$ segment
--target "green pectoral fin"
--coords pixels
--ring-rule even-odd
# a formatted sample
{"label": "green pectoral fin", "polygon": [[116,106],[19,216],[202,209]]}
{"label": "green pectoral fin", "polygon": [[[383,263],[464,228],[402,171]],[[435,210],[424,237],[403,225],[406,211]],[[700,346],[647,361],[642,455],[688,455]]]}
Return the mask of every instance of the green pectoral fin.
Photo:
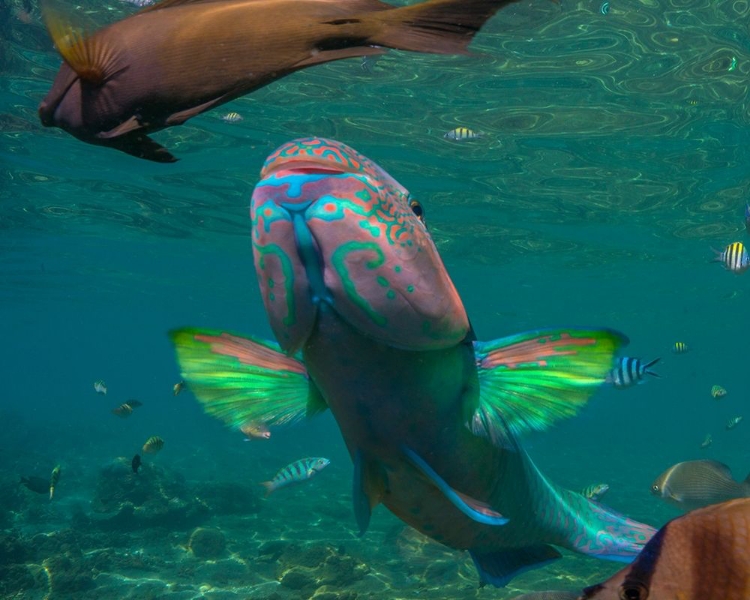
{"label": "green pectoral fin", "polygon": [[259,422],[269,425],[281,425],[293,423],[326,409],[325,402],[309,379],[304,364],[296,358],[285,355],[276,344],[219,331],[186,328],[170,332],[184,380],[209,414],[220,419],[231,427],[238,428],[249,422]]}
{"label": "green pectoral fin", "polygon": [[612,367],[616,352],[629,342],[626,337],[612,330],[591,330],[558,329],[528,332],[488,342],[474,342],[480,389],[479,399],[475,405],[467,407],[467,424],[474,433],[489,438],[496,446],[513,447],[508,438],[508,430],[514,434],[523,434],[533,430],[542,431],[559,420],[573,416],[583,407],[594,392],[605,380],[606,374]]}

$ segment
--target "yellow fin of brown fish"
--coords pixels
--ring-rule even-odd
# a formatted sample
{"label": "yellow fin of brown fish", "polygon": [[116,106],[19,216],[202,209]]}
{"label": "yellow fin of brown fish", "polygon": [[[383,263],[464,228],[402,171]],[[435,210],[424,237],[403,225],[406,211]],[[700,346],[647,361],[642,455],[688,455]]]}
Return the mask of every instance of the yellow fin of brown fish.
{"label": "yellow fin of brown fish", "polygon": [[117,63],[117,51],[114,44],[109,45],[87,34],[86,27],[74,24],[72,19],[53,3],[48,0],[42,4],[42,13],[46,27],[57,49],[64,60],[70,67],[82,80],[95,85],[99,85],[119,70]]}

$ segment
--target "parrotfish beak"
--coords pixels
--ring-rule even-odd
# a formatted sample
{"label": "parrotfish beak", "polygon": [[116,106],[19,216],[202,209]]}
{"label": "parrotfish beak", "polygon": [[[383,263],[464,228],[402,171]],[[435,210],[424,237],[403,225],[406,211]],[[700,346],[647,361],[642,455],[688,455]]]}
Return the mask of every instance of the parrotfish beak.
{"label": "parrotfish beak", "polygon": [[468,320],[463,306],[425,227],[410,206],[408,192],[377,165],[341,143],[316,138],[288,142],[268,158],[252,198],[253,245],[256,270],[267,313],[279,344],[289,353],[299,349],[311,335],[322,305],[330,308],[361,333],[393,346],[408,349],[437,349],[457,344],[468,334]]}

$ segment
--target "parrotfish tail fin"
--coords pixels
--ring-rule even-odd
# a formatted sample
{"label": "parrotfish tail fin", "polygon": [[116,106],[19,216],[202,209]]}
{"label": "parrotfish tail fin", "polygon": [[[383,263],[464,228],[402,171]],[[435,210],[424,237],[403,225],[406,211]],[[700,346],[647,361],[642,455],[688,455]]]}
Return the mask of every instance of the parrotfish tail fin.
{"label": "parrotfish tail fin", "polygon": [[510,435],[544,430],[557,421],[577,414],[599,386],[605,382],[618,350],[629,342],[621,333],[606,329],[594,330],[557,329],[527,332],[488,342],[474,342],[480,389],[478,400],[472,405],[464,406],[467,425],[473,433],[487,438],[495,445],[511,449],[515,446]]}
{"label": "parrotfish tail fin", "polygon": [[444,54],[468,54],[467,48],[473,37],[490,18],[499,10],[518,0],[429,0],[414,5],[372,12],[358,17],[363,24],[371,24],[374,33],[367,43],[404,50]]}
{"label": "parrotfish tail fin", "polygon": [[646,373],[654,377],[660,378],[659,374],[651,370],[651,367],[658,363],[661,359],[659,357],[655,359],[644,365],[644,373]]}
{"label": "parrotfish tail fin", "polygon": [[264,488],[264,496],[267,497],[275,490],[275,487],[272,481],[264,481],[259,484],[260,485]]}
{"label": "parrotfish tail fin", "polygon": [[372,509],[380,502],[388,490],[388,476],[382,464],[374,460],[368,460],[360,450],[356,450],[353,457],[354,467],[353,485],[352,494],[355,517],[359,530],[359,535],[362,536],[368,530]]}
{"label": "parrotfish tail fin", "polygon": [[469,551],[480,576],[480,586],[490,584],[496,587],[504,587],[512,579],[523,572],[543,566],[562,556],[556,549],[548,545],[539,545],[484,553]]}
{"label": "parrotfish tail fin", "polygon": [[174,344],[183,379],[202,404],[206,412],[234,428],[240,428],[251,421],[270,425],[290,424],[326,409],[326,404],[309,378],[302,362],[281,352],[278,346],[271,342],[241,337],[227,332],[187,328],[171,331],[170,336]]}
{"label": "parrotfish tail fin", "polygon": [[[533,497],[536,503],[535,512],[539,519],[539,524],[550,533],[547,542],[602,559],[629,562],[639,553],[656,531],[653,527],[631,519],[597,502],[587,499],[579,493],[564,489],[549,482],[541,473],[528,456],[524,456],[528,480],[534,485]],[[525,455],[525,451],[518,450]]]}

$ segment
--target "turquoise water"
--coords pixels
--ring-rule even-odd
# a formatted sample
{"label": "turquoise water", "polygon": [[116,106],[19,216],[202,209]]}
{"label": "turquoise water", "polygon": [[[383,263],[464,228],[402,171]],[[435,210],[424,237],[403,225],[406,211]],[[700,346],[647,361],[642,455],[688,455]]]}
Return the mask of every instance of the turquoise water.
{"label": "turquoise water", "polygon": [[[380,507],[366,536],[359,539],[350,506],[351,464],[330,414],[251,444],[204,414],[189,393],[171,394],[179,375],[166,331],[186,324],[271,336],[253,272],[249,233],[248,201],[264,158],[278,145],[297,136],[322,135],[349,144],[383,166],[424,204],[429,226],[481,340],[550,325],[599,325],[618,328],[632,339],[627,354],[648,359],[660,356],[659,378],[628,390],[603,389],[581,415],[525,442],[544,473],[574,490],[599,481],[610,484],[606,504],[657,526],[679,513],[649,494],[651,480],[676,461],[707,457],[726,462],[741,479],[750,468],[744,426],[726,432],[726,419],[745,413],[750,389],[746,375],[750,275],[734,275],[713,262],[711,248],[748,240],[742,218],[748,183],[747,83],[750,60],[747,2],[610,2],[605,15],[599,2],[522,2],[498,14],[475,40],[473,57],[440,57],[391,52],[365,71],[356,59],[308,69],[154,137],[182,159],[174,165],[152,164],[82,142],[39,124],[35,111],[60,65],[34,3],[5,0],[0,8],[0,154],[0,300],[3,328],[0,458],[2,554],[0,596],[11,598],[303,598],[330,593],[346,598],[510,598],[521,591],[550,588],[577,589],[611,575],[619,566],[567,553],[561,561],[515,578],[507,589],[480,588],[469,557],[419,539]],[[118,477],[152,434],[165,439],[163,452],[144,459],[162,499],[130,520],[114,521]],[[333,463],[312,481],[263,501],[256,484],[302,456],[327,456]],[[198,558],[189,540],[196,526],[219,529],[227,547],[213,558]],[[59,463],[63,472],[53,501],[17,485],[19,475],[46,476]],[[87,2],[82,5],[93,21],[102,25],[134,12],[127,4]],[[460,125],[486,134],[470,143],[449,142],[442,134]],[[133,397],[144,403],[128,419],[118,419],[110,410]],[[678,356],[669,352],[674,341],[688,342],[691,352]],[[709,397],[716,383],[730,391],[720,402]],[[245,120],[229,124],[219,118],[233,110]],[[108,395],[96,395],[93,382],[103,379]],[[710,449],[698,448],[708,432],[715,438]]]}

